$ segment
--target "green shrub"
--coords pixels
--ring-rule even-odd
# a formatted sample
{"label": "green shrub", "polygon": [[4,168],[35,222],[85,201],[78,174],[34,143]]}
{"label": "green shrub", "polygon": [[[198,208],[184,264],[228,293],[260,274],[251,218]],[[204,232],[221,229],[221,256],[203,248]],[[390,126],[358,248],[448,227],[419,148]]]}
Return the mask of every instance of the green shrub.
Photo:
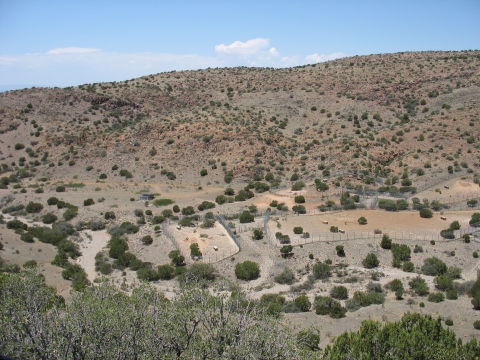
{"label": "green shrub", "polygon": [[330,294],[332,298],[340,300],[344,300],[348,298],[348,291],[346,287],[342,286],[336,286],[331,289]]}
{"label": "green shrub", "polygon": [[453,287],[453,280],[450,276],[446,275],[439,275],[434,279],[435,287],[440,290],[442,291],[446,291],[452,289]]}
{"label": "green shrub", "polygon": [[38,213],[43,209],[43,205],[39,203],[29,202],[26,207],[25,209],[27,213]]}
{"label": "green shrub", "polygon": [[45,224],[51,224],[57,221],[58,217],[52,213],[48,213],[42,216],[42,222]]}
{"label": "green shrub", "polygon": [[27,224],[25,224],[21,221],[16,219],[12,220],[11,220],[6,223],[7,229],[11,229],[15,230],[16,229],[20,229],[27,230],[28,228]]}
{"label": "green shrub", "polygon": [[438,293],[433,293],[429,294],[429,295],[427,299],[431,302],[438,303],[444,301],[445,297],[443,293],[437,292]]}
{"label": "green shrub", "polygon": [[409,285],[414,292],[418,295],[423,296],[427,295],[429,293],[429,289],[428,285],[424,279],[419,276],[418,276],[414,278],[409,282]]}
{"label": "green shrub", "polygon": [[316,280],[317,279],[325,279],[331,276],[332,267],[330,265],[323,263],[317,262],[313,267],[313,274]]}
{"label": "green shrub", "polygon": [[302,234],[303,232],[303,228],[301,227],[294,227],[293,230],[294,234]]}
{"label": "green shrub", "polygon": [[294,283],[295,279],[294,273],[290,268],[286,267],[285,267],[281,273],[274,278],[275,281],[280,284],[286,284],[291,285]]}
{"label": "green shrub", "polygon": [[56,192],[65,192],[65,186],[61,185],[56,187]]}
{"label": "green shrub", "polygon": [[383,249],[391,249],[392,245],[392,241],[390,237],[386,234],[384,234],[381,241],[381,244],[380,244]]}
{"label": "green shrub", "polygon": [[297,196],[294,199],[295,203],[302,204],[300,203],[305,203],[305,197],[301,195]]}
{"label": "green shrub", "polygon": [[235,267],[235,274],[238,279],[247,280],[247,281],[255,279],[259,277],[260,275],[260,269],[257,263],[250,261],[245,261],[242,263],[238,263]]}
{"label": "green shrub", "polygon": [[175,277],[175,269],[171,266],[167,264],[166,265],[162,265],[158,266],[157,270],[159,279],[165,280],[169,280]]}
{"label": "green shrub", "polygon": [[256,229],[253,233],[253,237],[251,237],[255,240],[259,240],[263,239],[264,235],[262,230]]}
{"label": "green shrub", "polygon": [[247,211],[245,211],[240,215],[239,219],[240,223],[245,223],[254,222],[254,215]]}
{"label": "green shrub", "polygon": [[21,233],[20,239],[25,242],[29,243],[33,243],[34,242],[34,238],[32,234],[28,233],[23,233],[22,235]]}
{"label": "green shrub", "polygon": [[309,311],[311,307],[311,303],[307,296],[306,295],[302,295],[295,298],[294,302],[296,307],[302,312],[307,312]]}
{"label": "green shrub", "polygon": [[153,205],[155,205],[157,207],[163,206],[167,206],[174,203],[174,201],[170,199],[164,198],[162,199],[156,199],[153,201]]}
{"label": "green shrub", "polygon": [[433,213],[430,209],[426,208],[423,208],[419,210],[420,217],[425,218],[431,218],[433,217]]}
{"label": "green shrub", "polygon": [[153,243],[153,238],[149,235],[143,236],[141,240],[144,245],[149,245]]}
{"label": "green shrub", "polygon": [[413,272],[415,271],[415,267],[413,263],[409,261],[405,261],[403,265],[402,270],[406,272]]}
{"label": "green shrub", "polygon": [[189,266],[184,274],[186,278],[194,278],[198,280],[207,280],[211,281],[215,279],[216,277],[216,273],[215,269],[212,264],[199,263],[195,263],[190,266]]}
{"label": "green shrub", "polygon": [[112,211],[109,211],[105,212],[104,216],[105,220],[114,220],[116,217],[114,212]]}
{"label": "green shrub", "polygon": [[90,206],[95,204],[94,200],[91,198],[84,200],[84,206]]}
{"label": "green shrub", "polygon": [[28,268],[36,268],[37,266],[37,261],[35,260],[30,260],[26,262],[23,265],[23,267],[27,269]]}
{"label": "green shrub", "polygon": [[478,330],[480,330],[480,320],[478,320],[473,323],[473,327]]}
{"label": "green shrub", "polygon": [[367,223],[367,219],[365,217],[361,217],[358,219],[358,223],[361,225],[366,225]]}
{"label": "green shrub", "polygon": [[379,261],[376,255],[370,252],[362,262],[363,266],[368,269],[374,268],[379,266]]}
{"label": "green shrub", "polygon": [[421,269],[422,269],[423,274],[427,275],[436,276],[445,274],[447,271],[447,267],[445,263],[441,260],[435,257],[431,257],[433,258],[428,258],[424,260],[424,264]]}
{"label": "green shrub", "polygon": [[458,294],[456,290],[455,289],[451,289],[446,292],[446,298],[450,300],[457,300],[458,298]]}

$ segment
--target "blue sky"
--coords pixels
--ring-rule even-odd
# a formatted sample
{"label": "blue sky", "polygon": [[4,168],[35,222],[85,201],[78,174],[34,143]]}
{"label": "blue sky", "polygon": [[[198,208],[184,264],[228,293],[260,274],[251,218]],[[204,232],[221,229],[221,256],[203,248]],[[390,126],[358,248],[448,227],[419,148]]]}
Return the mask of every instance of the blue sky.
{"label": "blue sky", "polygon": [[65,86],[104,81],[123,80],[163,71],[196,69],[209,67],[248,66],[284,67],[318,62],[348,56],[407,51],[480,49],[480,0],[427,1],[423,0],[381,1],[301,1],[247,1],[172,1],[50,0],[0,0],[0,89],[18,86]]}

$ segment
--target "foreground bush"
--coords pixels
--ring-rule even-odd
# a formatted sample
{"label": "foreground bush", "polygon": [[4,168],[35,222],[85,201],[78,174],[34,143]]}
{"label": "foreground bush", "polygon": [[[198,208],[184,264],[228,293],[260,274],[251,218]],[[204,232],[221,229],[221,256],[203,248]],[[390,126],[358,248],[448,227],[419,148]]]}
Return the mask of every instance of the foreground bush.
{"label": "foreground bush", "polygon": [[[237,292],[233,296],[222,289],[203,289],[192,284],[182,287],[176,295],[176,301],[169,301],[161,293],[145,284],[133,289],[130,295],[108,283],[86,288],[84,292],[74,294],[72,300],[67,304],[55,294],[54,289],[45,285],[43,276],[28,272],[17,274],[9,274],[0,281],[2,291],[0,311],[2,322],[0,329],[0,353],[18,359],[42,358],[123,359],[143,358],[148,359],[172,358],[193,359],[198,358],[215,359],[219,358],[232,359],[239,358],[239,354],[248,354],[248,358],[300,358],[296,337],[280,320],[264,311],[266,305],[249,301],[243,293]],[[4,319],[8,319],[10,326],[5,326]],[[57,356],[68,353],[68,357]]]}
{"label": "foreground bush", "polygon": [[[478,357],[479,346],[476,339],[464,344],[456,339],[455,333],[442,327],[441,319],[434,319],[430,315],[406,314],[399,322],[382,323],[375,321],[364,321],[360,329],[355,332],[346,332],[336,338],[332,345],[327,346],[323,359],[329,360],[348,359],[419,359],[423,360],[432,359],[436,360],[445,359],[474,359]],[[381,358],[377,354],[382,354]]]}

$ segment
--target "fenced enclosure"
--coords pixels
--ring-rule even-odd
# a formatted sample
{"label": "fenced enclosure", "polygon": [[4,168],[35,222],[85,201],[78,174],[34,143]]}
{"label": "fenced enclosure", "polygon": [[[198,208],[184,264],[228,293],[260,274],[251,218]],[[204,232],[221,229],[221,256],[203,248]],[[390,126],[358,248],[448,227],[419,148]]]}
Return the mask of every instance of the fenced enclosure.
{"label": "fenced enclosure", "polygon": [[[201,257],[197,257],[191,260],[207,263],[214,263],[234,255],[240,251],[239,243],[237,236],[233,237],[234,234],[227,228],[223,225],[221,220],[219,219],[220,224],[227,230],[227,232],[234,242],[236,246],[229,246],[221,249],[212,253],[203,253]],[[185,257],[185,259],[191,259],[190,253],[183,247],[181,245],[176,237],[173,229],[165,221],[161,225],[163,232],[172,243],[177,250],[180,251],[181,255]]]}
{"label": "fenced enclosure", "polygon": [[[444,233],[444,236],[437,234],[418,233],[398,231],[386,232],[391,239],[395,241],[409,241],[428,242],[432,241],[439,242],[447,242],[458,241],[462,239],[463,235],[468,234],[472,236],[471,240],[480,243],[480,223],[476,223],[469,227]],[[328,232],[319,232],[311,234],[307,237],[300,235],[295,235],[290,238],[289,244],[294,245],[303,245],[322,242],[326,243],[345,242],[359,240],[381,240],[383,233],[376,233],[372,231],[345,231],[336,233]],[[273,235],[267,220],[265,223],[265,231],[269,236],[269,241],[273,246],[281,247],[284,245]],[[451,239],[447,238],[450,234],[454,237]]]}

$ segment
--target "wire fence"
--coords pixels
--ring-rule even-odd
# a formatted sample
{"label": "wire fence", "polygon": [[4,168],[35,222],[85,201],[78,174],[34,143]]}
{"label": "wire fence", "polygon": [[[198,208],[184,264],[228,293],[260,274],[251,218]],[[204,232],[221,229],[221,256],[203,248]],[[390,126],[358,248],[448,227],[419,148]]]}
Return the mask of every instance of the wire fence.
{"label": "wire fence", "polygon": [[[480,243],[480,222],[471,226],[459,230],[443,232],[443,236],[439,234],[416,233],[408,232],[395,231],[387,233],[390,238],[395,241],[440,242],[448,242],[461,240],[465,234],[473,235],[473,241]],[[330,232],[320,232],[315,234],[301,235],[291,237],[289,244],[294,245],[303,245],[321,242],[327,243],[344,242],[360,240],[380,240],[384,234],[367,231],[344,231],[340,230],[341,232],[334,233]],[[271,244],[278,247],[281,247],[286,244],[280,242],[276,237],[271,235],[271,230],[267,222],[264,230],[270,234],[269,240]]]}
{"label": "wire fence", "polygon": [[186,259],[190,257],[190,254],[185,251],[184,248],[180,245],[175,236],[174,232],[166,222],[162,222],[161,225],[163,233],[171,240],[174,246],[181,254]]}
{"label": "wire fence", "polygon": [[[174,230],[164,221],[161,225],[163,233],[167,236],[174,246],[181,254],[186,259],[191,258],[196,261],[207,263],[214,263],[234,255],[240,251],[240,247],[238,242],[238,238],[226,227],[227,231],[234,241],[236,246],[231,246],[227,248],[223,248],[222,250],[216,250],[212,253],[205,253],[201,256],[197,256],[193,258],[191,256],[180,244],[175,236]],[[219,222],[221,223],[220,217]]]}
{"label": "wire fence", "polygon": [[238,247],[238,248],[240,252],[241,248],[240,242],[237,236],[233,232],[223,215],[217,215],[217,218],[219,222],[225,229],[229,235]]}
{"label": "wire fence", "polygon": [[265,212],[264,219],[264,232],[267,239],[272,245],[276,245],[276,240],[271,231],[269,226],[269,222],[271,213],[270,209]]}

